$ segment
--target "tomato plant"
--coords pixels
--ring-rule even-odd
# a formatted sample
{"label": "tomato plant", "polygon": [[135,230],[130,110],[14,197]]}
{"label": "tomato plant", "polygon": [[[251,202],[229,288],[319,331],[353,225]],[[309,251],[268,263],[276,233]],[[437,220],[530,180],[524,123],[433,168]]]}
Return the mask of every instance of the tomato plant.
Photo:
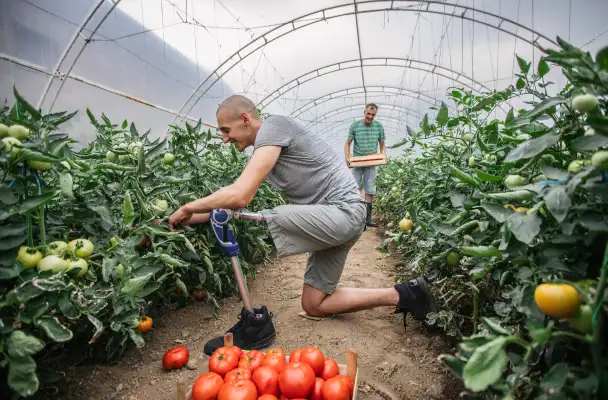
{"label": "tomato plant", "polygon": [[189,350],[184,346],[176,346],[171,349],[167,351],[163,357],[162,362],[163,368],[166,370],[179,369],[186,365],[188,361],[189,357]]}
{"label": "tomato plant", "polygon": [[[606,298],[608,222],[608,178],[605,161],[608,144],[608,111],[605,49],[595,57],[558,38],[559,49],[547,49],[536,66],[518,56],[515,61],[519,68],[515,83],[490,93],[476,93],[463,88],[451,88],[433,115],[426,113],[418,127],[408,127],[408,137],[391,147],[404,150],[379,169],[375,202],[380,219],[387,223],[383,250],[400,253],[405,262],[397,271],[400,282],[424,274],[438,302],[438,310],[428,315],[425,324],[439,328],[458,343],[456,353],[440,356],[447,368],[464,382],[463,398],[603,398],[608,396],[606,373]],[[561,69],[569,82],[562,89],[551,87],[546,79],[553,65]]]}

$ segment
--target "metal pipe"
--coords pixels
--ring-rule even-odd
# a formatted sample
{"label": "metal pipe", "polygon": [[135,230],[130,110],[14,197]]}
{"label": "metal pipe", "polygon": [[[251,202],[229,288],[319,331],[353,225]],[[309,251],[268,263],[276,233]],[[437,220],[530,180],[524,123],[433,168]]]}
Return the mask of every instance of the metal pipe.
{"label": "metal pipe", "polygon": [[249,312],[253,313],[253,309],[247,286],[246,281],[244,276],[237,256],[231,257],[231,262],[235,275],[238,287],[245,307]]}
{"label": "metal pipe", "polygon": [[235,219],[242,219],[256,221],[260,222],[265,221],[265,219],[261,212],[252,212],[244,210],[245,211],[235,211],[233,215],[234,220]]}

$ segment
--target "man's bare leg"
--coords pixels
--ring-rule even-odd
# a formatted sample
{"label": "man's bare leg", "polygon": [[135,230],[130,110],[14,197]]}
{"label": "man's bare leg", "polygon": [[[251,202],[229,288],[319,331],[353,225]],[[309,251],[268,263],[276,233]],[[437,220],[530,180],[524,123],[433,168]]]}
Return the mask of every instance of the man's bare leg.
{"label": "man's bare leg", "polygon": [[397,306],[399,299],[399,294],[395,288],[377,288],[373,289],[359,288],[340,288],[335,290],[333,294],[329,295],[316,289],[308,284],[304,284],[302,296],[302,306],[304,310],[308,315],[316,317],[325,317],[331,315],[359,311],[384,306]]}

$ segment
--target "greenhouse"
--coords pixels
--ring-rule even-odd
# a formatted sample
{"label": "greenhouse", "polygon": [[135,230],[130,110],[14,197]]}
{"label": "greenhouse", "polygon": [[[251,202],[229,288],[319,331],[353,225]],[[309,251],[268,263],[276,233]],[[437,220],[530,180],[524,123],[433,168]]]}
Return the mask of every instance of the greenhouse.
{"label": "greenhouse", "polygon": [[0,397],[4,399],[176,399],[183,400],[376,399],[607,399],[608,387],[608,2],[604,0],[325,0],[0,0]]}

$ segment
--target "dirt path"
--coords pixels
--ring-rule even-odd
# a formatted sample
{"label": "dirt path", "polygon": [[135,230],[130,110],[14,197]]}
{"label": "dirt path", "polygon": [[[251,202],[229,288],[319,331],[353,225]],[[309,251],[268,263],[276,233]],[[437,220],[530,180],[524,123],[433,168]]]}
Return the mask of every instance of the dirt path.
{"label": "dirt path", "polygon": [[[287,351],[312,344],[316,345],[327,355],[342,363],[346,361],[346,348],[358,350],[361,379],[359,399],[452,399],[457,397],[459,386],[437,359],[437,354],[450,350],[440,337],[428,337],[417,323],[408,320],[408,330],[404,332],[402,315],[392,315],[392,308],[381,308],[332,318],[321,321],[313,321],[300,317],[300,295],[306,256],[302,255],[277,260],[259,271],[255,280],[248,283],[254,304],[266,304],[273,313],[277,339],[273,347],[281,347]],[[206,371],[208,358],[202,352],[204,344],[209,338],[221,334],[234,323],[241,308],[240,299],[232,298],[225,301],[219,319],[213,318],[209,305],[193,302],[183,309],[168,311],[155,323],[153,331],[146,338],[147,344],[142,352],[132,347],[116,366],[84,366],[68,371],[67,393],[61,393],[60,397],[67,400],[88,399],[94,400],[111,399],[138,400],[149,399],[168,400],[176,399],[176,382],[181,377],[189,388],[198,375]],[[359,287],[391,286],[394,282],[390,275],[397,260],[377,251],[382,239],[374,229],[366,231],[349,255],[341,285]],[[198,369],[164,372],[161,367],[161,361],[164,351],[179,343],[186,345],[198,363]]]}

